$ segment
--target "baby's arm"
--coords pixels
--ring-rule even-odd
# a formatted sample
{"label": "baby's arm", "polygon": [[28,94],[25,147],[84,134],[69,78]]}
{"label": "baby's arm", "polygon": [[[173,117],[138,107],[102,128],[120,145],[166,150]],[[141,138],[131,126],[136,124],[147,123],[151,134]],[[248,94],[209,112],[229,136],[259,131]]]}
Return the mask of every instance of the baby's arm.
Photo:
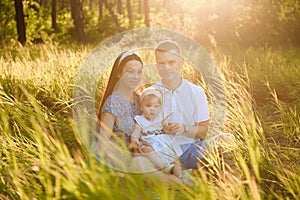
{"label": "baby's arm", "polygon": [[133,132],[131,133],[130,142],[130,147],[133,148],[139,148],[140,144],[139,140],[141,136],[141,133],[142,129],[136,122]]}

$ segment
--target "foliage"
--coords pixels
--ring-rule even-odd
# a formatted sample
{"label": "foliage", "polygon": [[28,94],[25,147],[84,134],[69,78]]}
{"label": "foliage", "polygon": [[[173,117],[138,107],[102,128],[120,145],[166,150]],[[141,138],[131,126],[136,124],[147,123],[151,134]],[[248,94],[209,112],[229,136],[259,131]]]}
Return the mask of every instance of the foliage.
{"label": "foliage", "polygon": [[[4,35],[5,39],[2,43],[6,41],[7,42],[16,38],[15,36],[17,35],[16,24],[15,20],[13,20],[15,17],[14,2],[12,1],[1,1],[0,4],[0,34],[2,30],[3,37]],[[4,39],[4,38],[1,38],[1,40]]]}
{"label": "foliage", "polygon": [[[202,44],[212,45],[229,46],[233,44],[248,46],[269,44],[270,45],[300,45],[300,40],[298,36],[300,31],[300,5],[299,1],[291,0],[282,0],[278,1],[268,0],[251,1],[229,0],[221,0],[217,1],[207,0],[177,0],[161,1],[155,0],[149,1],[150,11],[150,26],[155,27],[163,27],[182,32],[198,41]],[[103,10],[101,15],[99,9],[99,3],[104,1],[89,0],[84,2],[83,6],[84,14],[84,26],[86,37],[86,42],[91,43],[100,41],[121,31],[136,28],[145,27],[144,21],[143,4],[139,5],[138,1],[131,1],[132,20],[129,19],[129,13],[125,1],[119,1],[122,13],[118,9],[118,4],[111,0],[106,0],[107,5],[103,5]],[[56,41],[65,43],[75,39],[74,23],[71,17],[71,13],[70,8],[71,2],[66,0],[61,1],[57,1],[57,16],[58,32],[54,32],[52,28],[51,15],[51,1],[23,0],[28,42],[37,43],[51,39]],[[15,14],[13,1],[7,0],[2,0],[0,13],[2,36],[2,43],[6,43],[17,39],[16,23],[14,19]]]}

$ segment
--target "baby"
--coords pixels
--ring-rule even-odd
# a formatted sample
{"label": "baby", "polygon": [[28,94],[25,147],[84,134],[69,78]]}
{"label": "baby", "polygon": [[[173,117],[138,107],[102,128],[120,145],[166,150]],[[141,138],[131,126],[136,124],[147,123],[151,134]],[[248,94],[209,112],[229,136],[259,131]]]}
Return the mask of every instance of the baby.
{"label": "baby", "polygon": [[182,177],[182,169],[178,157],[179,157],[177,149],[180,148],[174,139],[174,136],[167,134],[163,134],[162,128],[165,120],[162,115],[162,100],[161,93],[155,89],[150,87],[143,90],[140,99],[140,108],[143,114],[135,116],[136,125],[134,130],[131,136],[131,143],[134,148],[140,153],[144,154],[158,169],[162,169],[166,172],[172,172],[176,176],[180,178]]}

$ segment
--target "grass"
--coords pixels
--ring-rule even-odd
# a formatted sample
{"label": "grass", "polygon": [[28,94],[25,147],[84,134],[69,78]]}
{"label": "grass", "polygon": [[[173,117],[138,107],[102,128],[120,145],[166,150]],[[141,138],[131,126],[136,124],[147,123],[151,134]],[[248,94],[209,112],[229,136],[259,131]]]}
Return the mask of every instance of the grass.
{"label": "grass", "polygon": [[218,49],[211,52],[215,59],[217,65],[224,76],[228,106],[227,116],[223,131],[233,133],[238,139],[239,148],[232,152],[241,177],[236,178],[229,176],[224,180],[224,168],[218,154],[208,162],[213,163],[206,169],[197,170],[193,172],[196,187],[175,186],[147,176],[122,173],[111,170],[96,162],[83,146],[72,119],[72,91],[77,73],[83,60],[92,49],[88,47],[61,47],[51,43],[41,45],[29,46],[7,47],[1,51],[0,68],[0,163],[0,199],[7,199],[288,199],[296,199],[300,197],[299,156],[300,152],[299,135],[300,119],[299,113],[300,69],[300,50],[295,48],[285,49],[259,48],[243,50],[237,49]]}

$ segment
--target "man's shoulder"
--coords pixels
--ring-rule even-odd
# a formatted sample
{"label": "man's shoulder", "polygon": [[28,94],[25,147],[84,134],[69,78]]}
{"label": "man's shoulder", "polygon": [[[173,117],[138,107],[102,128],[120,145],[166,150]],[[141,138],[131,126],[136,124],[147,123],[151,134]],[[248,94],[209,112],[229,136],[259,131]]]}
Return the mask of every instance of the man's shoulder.
{"label": "man's shoulder", "polygon": [[188,80],[184,79],[184,83],[186,88],[190,88],[191,90],[201,92],[201,93],[205,91],[204,90],[201,86],[195,84]]}

